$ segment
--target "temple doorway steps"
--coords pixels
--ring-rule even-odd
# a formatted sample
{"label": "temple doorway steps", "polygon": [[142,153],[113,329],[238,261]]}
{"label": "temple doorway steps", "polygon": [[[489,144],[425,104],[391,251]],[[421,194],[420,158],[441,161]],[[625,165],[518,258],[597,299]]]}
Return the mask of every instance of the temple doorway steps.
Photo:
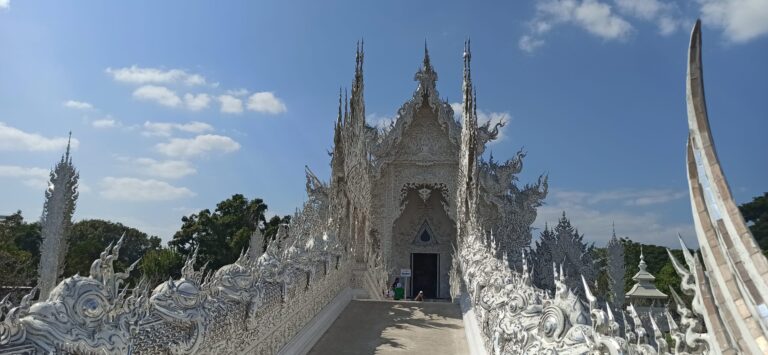
{"label": "temple doorway steps", "polygon": [[461,311],[458,304],[446,302],[426,302],[353,300],[315,345],[309,353],[313,355],[418,354],[469,354]]}

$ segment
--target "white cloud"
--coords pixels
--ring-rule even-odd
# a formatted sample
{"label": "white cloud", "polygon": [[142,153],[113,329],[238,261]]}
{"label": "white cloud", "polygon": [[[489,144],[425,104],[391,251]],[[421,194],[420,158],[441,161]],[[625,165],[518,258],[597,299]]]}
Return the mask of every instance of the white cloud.
{"label": "white cloud", "polygon": [[371,113],[366,115],[366,120],[368,124],[379,129],[388,130],[393,122],[394,124],[394,118],[389,116],[381,115],[376,114],[378,113]]}
{"label": "white cloud", "polygon": [[[691,223],[665,221],[663,213],[657,212],[663,209],[663,205],[687,196],[686,192],[660,189],[642,190],[617,190],[593,192],[559,190],[552,189],[546,201],[546,204],[538,209],[538,215],[534,225],[539,231],[544,228],[545,221],[551,227],[556,225],[564,210],[572,223],[587,240],[596,242],[597,246],[603,246],[611,236],[611,226],[615,222],[617,234],[637,241],[667,246],[677,247],[677,232],[688,241],[696,239]],[[538,236],[538,232],[534,232],[534,239]]]}
{"label": "white cloud", "polygon": [[[8,126],[4,123],[0,121],[0,151],[47,151],[64,150],[67,145],[68,137],[63,137],[47,138],[35,133],[28,133],[13,127]],[[71,141],[71,148],[76,149],[79,145],[79,141],[73,138]]]}
{"label": "white cloud", "polygon": [[655,17],[669,5],[657,0],[615,0],[619,10],[626,13],[645,19],[651,19]]}
{"label": "white cloud", "polygon": [[192,133],[203,133],[209,131],[213,131],[213,127],[207,123],[195,121],[184,123],[154,122],[146,121],[143,125],[144,131],[141,133],[146,136],[155,136],[170,137],[174,130]]}
{"label": "white cloud", "polygon": [[543,35],[550,31],[555,25],[568,24],[573,25],[581,28],[592,34],[605,40],[623,40],[634,30],[631,24],[613,11],[611,6],[597,0],[539,0],[536,5],[536,14],[534,18],[529,24],[529,32],[520,38],[518,45],[524,51],[531,52],[544,44]]}
{"label": "white cloud", "polygon": [[736,43],[743,43],[768,33],[768,1],[764,0],[698,0],[701,6],[701,13],[704,24],[710,25],[722,29],[726,38],[730,41]]}
{"label": "white cloud", "polygon": [[105,198],[110,200],[129,201],[166,201],[195,196],[195,193],[185,187],[176,187],[166,182],[152,179],[144,180],[136,178],[126,177],[106,177],[102,179],[100,195]]}
{"label": "white cloud", "polygon": [[146,84],[150,83],[163,84],[183,83],[190,86],[197,85],[202,85],[206,83],[206,79],[202,76],[198,74],[192,74],[180,69],[176,69],[164,70],[156,68],[144,68],[135,65],[128,67],[115,69],[107,68],[106,72],[112,76],[117,81],[134,84]]}
{"label": "white cloud", "polygon": [[225,92],[229,95],[236,96],[246,96],[249,92],[248,90],[244,88],[239,88],[241,89],[228,90]]}
{"label": "white cloud", "polygon": [[172,138],[168,143],[160,143],[155,146],[159,152],[170,157],[186,157],[186,158],[204,155],[210,152],[218,151],[226,153],[236,151],[240,149],[240,144],[229,137],[217,135],[208,134],[204,135],[199,135],[191,139]]}
{"label": "white cloud", "polygon": [[105,117],[105,118],[92,121],[91,124],[94,128],[115,128],[121,126],[120,122],[116,120],[109,116]]}
{"label": "white cloud", "polygon": [[243,112],[243,104],[242,100],[234,96],[230,95],[222,95],[217,98],[221,104],[221,113],[239,114]]}
{"label": "white cloud", "polygon": [[137,99],[154,102],[169,107],[178,107],[182,102],[176,93],[166,87],[151,85],[146,85],[136,89],[133,93],[133,97]]}
{"label": "white cloud", "polygon": [[679,28],[683,27],[684,23],[676,20],[670,17],[661,17],[656,21],[659,29],[659,33],[663,35],[668,35],[673,33]]}
{"label": "white cloud", "polygon": [[248,110],[262,113],[275,114],[283,113],[287,110],[286,105],[271,92],[258,92],[253,94],[249,97],[247,106]]}
{"label": "white cloud", "polygon": [[529,35],[523,35],[520,39],[518,43],[519,48],[526,52],[532,53],[533,52],[544,44],[544,42],[542,39],[538,39]]}
{"label": "white cloud", "polygon": [[168,160],[160,161],[149,158],[137,158],[132,161],[139,173],[150,176],[168,179],[176,179],[196,173],[196,170],[189,162],[181,160]]}
{"label": "white cloud", "polygon": [[6,165],[0,165],[0,178],[10,178],[17,179],[25,185],[35,188],[43,189],[47,188],[47,185],[49,177],[49,170],[35,167],[26,167]]}
{"label": "white cloud", "polygon": [[88,110],[93,109],[93,105],[89,103],[80,101],[73,100],[69,100],[65,102],[64,101],[64,106],[68,108],[76,109],[81,110]]}
{"label": "white cloud", "polygon": [[82,179],[78,181],[78,192],[82,194],[83,193],[90,193],[92,190],[90,186],[91,185],[86,184]]}
{"label": "white cloud", "polygon": [[10,8],[10,0],[0,0],[0,9],[5,10]]}
{"label": "white cloud", "polygon": [[668,35],[675,32],[679,28],[683,27],[684,21],[679,20],[680,16],[679,11],[674,3],[665,2],[658,0],[615,0],[618,9],[621,13],[638,18],[642,20],[656,22],[660,34],[664,35]]}
{"label": "white cloud", "polygon": [[198,95],[188,93],[184,95],[184,100],[186,107],[190,110],[194,111],[198,111],[204,109],[208,107],[211,99],[209,95],[204,93],[196,94]]}
{"label": "white cloud", "polygon": [[625,20],[612,12],[610,6],[604,3],[601,3],[595,0],[584,0],[580,5],[576,7],[573,16],[575,23],[582,27],[592,34],[607,40],[625,38],[633,27]]}
{"label": "white cloud", "polygon": [[[512,118],[510,112],[489,112],[481,110],[477,110],[478,125],[482,125],[490,121],[490,127],[493,128],[496,124],[501,122],[508,123]],[[454,112],[454,118],[460,122],[462,119],[462,104],[457,102],[450,104]],[[496,140],[490,142],[490,144],[501,141],[506,137],[505,132],[506,125],[499,128],[499,133]]]}

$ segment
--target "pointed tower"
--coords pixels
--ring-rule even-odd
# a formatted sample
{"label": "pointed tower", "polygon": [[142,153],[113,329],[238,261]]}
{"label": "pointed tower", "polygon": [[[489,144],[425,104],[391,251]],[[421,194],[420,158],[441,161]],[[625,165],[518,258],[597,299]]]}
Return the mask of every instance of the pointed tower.
{"label": "pointed tower", "polygon": [[471,77],[471,56],[470,41],[466,40],[464,47],[463,57],[464,63],[462,93],[462,112],[459,175],[459,186],[457,190],[458,216],[458,232],[459,238],[464,238],[473,226],[468,225],[473,218],[475,198],[477,185],[476,181],[477,167],[476,141],[477,125],[475,100]]}
{"label": "pointed tower", "polygon": [[422,66],[419,71],[415,75],[415,80],[419,82],[419,86],[418,91],[422,93],[422,95],[426,96],[432,94],[436,94],[436,82],[438,78],[436,72],[432,66],[426,41],[425,40],[424,55]]}
{"label": "pointed tower", "polygon": [[354,79],[352,85],[350,104],[350,114],[352,121],[354,131],[361,133],[365,123],[365,117],[364,88],[363,68],[364,56],[363,42],[362,41],[358,43],[356,51],[356,61]]}
{"label": "pointed tower", "polygon": [[339,90],[338,113],[334,129],[332,158],[331,162],[332,174],[332,178],[331,185],[343,178],[344,172],[344,154],[343,147],[344,143],[343,134],[344,122],[346,113],[342,113],[342,90],[340,87]]}
{"label": "pointed tower", "polygon": [[79,174],[73,165],[70,154],[71,133],[65,153],[60,161],[51,172],[47,190],[45,194],[46,198],[41,219],[41,227],[42,241],[40,249],[41,257],[38,271],[39,275],[38,285],[40,289],[40,299],[46,299],[51,290],[55,287],[63,273],[65,258],[68,249],[67,234],[72,223],[71,219],[74,212],[78,195],[77,191]]}
{"label": "pointed tower", "polygon": [[615,226],[614,224],[612,236],[606,247],[608,262],[607,266],[611,293],[612,297],[612,305],[618,309],[621,309],[625,301],[624,282],[624,277],[626,270],[624,259],[624,249],[623,245],[616,235]]}

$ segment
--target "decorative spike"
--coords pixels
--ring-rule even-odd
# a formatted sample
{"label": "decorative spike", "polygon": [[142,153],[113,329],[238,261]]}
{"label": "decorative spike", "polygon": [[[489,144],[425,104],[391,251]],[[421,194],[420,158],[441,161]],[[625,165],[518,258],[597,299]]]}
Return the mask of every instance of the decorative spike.
{"label": "decorative spike", "polygon": [[[596,297],[592,294],[589,286],[586,280],[582,274],[581,278],[585,292],[585,296],[591,307],[595,306],[597,301]],[[561,274],[562,272],[562,263],[561,265]]]}
{"label": "decorative spike", "polygon": [[685,260],[688,267],[691,271],[694,264],[694,257],[691,253],[684,241],[681,235],[678,232],[678,237],[684,257]]}
{"label": "decorative spike", "polygon": [[131,264],[126,270],[125,273],[128,274],[134,270],[138,265],[142,259],[142,257],[139,257],[136,261]]}
{"label": "decorative spike", "polygon": [[673,255],[671,251],[667,247],[667,253],[672,263],[673,267],[678,274],[678,275],[682,276],[690,274],[689,270],[682,266],[675,256]]}
{"label": "decorative spike", "polygon": [[432,69],[431,62],[428,49],[427,41],[425,38],[424,47],[424,48],[423,69],[431,71]]}
{"label": "decorative spike", "polygon": [[552,263],[553,267],[553,271],[554,279],[559,279],[558,276],[557,266],[555,262]]}
{"label": "decorative spike", "polygon": [[671,295],[677,306],[677,307],[681,307],[686,308],[685,303],[679,295],[675,290],[674,288],[670,286],[670,291]]}
{"label": "decorative spike", "polygon": [[115,246],[112,250],[112,254],[116,257],[117,257],[122,246],[123,245],[126,234],[124,231],[121,236]]}
{"label": "decorative spike", "polygon": [[606,305],[605,303],[606,309],[606,313],[608,317],[608,318],[612,323],[615,319],[613,312],[610,306],[610,303],[606,301]]}
{"label": "decorative spike", "polygon": [[679,327],[672,316],[668,310],[664,312],[667,319],[668,324],[671,331],[675,332],[679,330]]}
{"label": "decorative spike", "polygon": [[71,146],[71,139],[72,133],[73,132],[69,131],[67,146],[66,148],[65,157],[62,158],[62,162],[68,163],[71,164],[70,150]]}

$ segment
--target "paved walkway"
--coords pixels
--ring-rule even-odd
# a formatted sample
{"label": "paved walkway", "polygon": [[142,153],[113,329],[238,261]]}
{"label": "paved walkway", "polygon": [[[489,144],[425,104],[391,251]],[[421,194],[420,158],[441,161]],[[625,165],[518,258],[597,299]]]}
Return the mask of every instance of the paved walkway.
{"label": "paved walkway", "polygon": [[353,300],[309,353],[313,355],[332,355],[401,354],[439,354],[444,355],[469,353],[459,305],[445,302],[406,302]]}

